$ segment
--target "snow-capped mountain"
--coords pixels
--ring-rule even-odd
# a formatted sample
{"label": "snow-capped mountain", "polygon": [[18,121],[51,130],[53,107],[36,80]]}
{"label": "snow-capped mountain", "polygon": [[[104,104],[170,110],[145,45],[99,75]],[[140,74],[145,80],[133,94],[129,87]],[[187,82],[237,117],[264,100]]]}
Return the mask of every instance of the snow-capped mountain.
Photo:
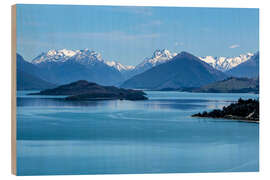
{"label": "snow-capped mountain", "polygon": [[210,56],[200,57],[198,58],[207,63],[216,69],[224,72],[229,70],[250,59],[250,58],[255,55],[252,53],[248,53],[246,54],[242,54],[236,57],[216,57]]}
{"label": "snow-capped mountain", "polygon": [[164,63],[169,61],[170,60],[175,56],[178,54],[176,53],[172,53],[168,50],[167,49],[163,49],[163,50],[158,49],[154,51],[152,56],[150,57],[146,57],[144,60],[128,73],[129,78],[130,77],[139,74],[148,70],[156,66]]}
{"label": "snow-capped mountain", "polygon": [[125,71],[129,71],[134,69],[136,67],[134,66],[127,66],[123,65],[118,62],[114,61],[106,61],[106,64],[116,69],[121,72]]}
{"label": "snow-capped mountain", "polygon": [[168,50],[166,49],[161,50],[157,49],[158,50],[155,50],[152,56],[153,57],[148,57],[144,59],[144,61],[136,66],[135,69],[141,69],[146,70],[150,68],[154,67],[160,64],[167,62],[175,56],[176,56],[176,53],[172,53]]}
{"label": "snow-capped mountain", "polygon": [[41,53],[40,55],[33,59],[32,63],[35,64],[37,64],[49,62],[65,62],[72,59],[83,64],[89,64],[93,62],[94,61],[100,61],[102,62],[103,60],[100,53],[96,52],[97,51],[92,51],[88,49],[80,50],[71,50],[64,49],[60,50],[50,50],[46,53]]}
{"label": "snow-capped mountain", "polygon": [[[161,64],[169,62],[174,57],[178,54],[176,53],[172,53],[168,50],[167,49],[159,50],[159,49],[155,51],[154,52],[152,56],[153,57],[149,57],[145,58],[143,62],[139,64],[133,69],[127,73],[129,78],[130,77],[142,73],[152,68]],[[197,57],[201,60],[207,63],[214,68],[223,72],[227,71],[245,62],[255,55],[252,53],[248,53],[246,54],[242,54],[236,57],[215,57],[211,56],[201,57]]]}
{"label": "snow-capped mountain", "polygon": [[256,52],[251,58],[243,63],[242,63],[234,68],[233,68],[226,72],[229,76],[240,77],[258,78],[259,76],[259,66],[260,62],[259,57],[259,52]]}
{"label": "snow-capped mountain", "polygon": [[121,87],[125,88],[148,89],[153,89],[157,90],[166,89],[177,89],[193,87],[198,87],[214,82],[218,80],[223,80],[227,76],[223,73],[215,69],[208,64],[200,60],[195,56],[187,52],[182,52],[171,58],[173,59],[166,60],[166,63],[159,64],[159,65],[146,71],[145,72],[132,77],[124,82]]}
{"label": "snow-capped mountain", "polygon": [[[51,50],[46,53],[43,53],[36,57],[32,62],[34,64],[51,63],[55,62],[58,63],[62,63],[67,61],[72,60],[81,64],[90,66],[94,66],[98,64],[106,65],[122,73],[127,73],[129,77],[143,72],[151,68],[163,63],[167,62],[177,55],[177,53],[171,53],[169,50],[165,49],[162,50],[158,49],[154,51],[152,56],[144,59],[141,63],[136,66],[125,66],[118,62],[114,61],[104,61],[100,53],[88,49],[80,50],[71,50],[63,49],[61,50]],[[250,59],[254,54],[252,53],[248,53],[246,54],[242,54],[236,57],[212,57],[214,56],[197,57],[201,60],[209,64],[216,69],[224,72],[229,70]]]}
{"label": "snow-capped mountain", "polygon": [[[49,82],[53,82],[59,84],[66,83],[82,79],[99,83],[103,85],[111,85],[116,84],[120,82],[124,79],[122,74],[117,67],[108,65],[106,61],[102,57],[100,53],[88,49],[80,50],[71,50],[63,49],[61,50],[51,50],[46,53],[42,53],[38,56],[32,60],[32,63],[41,69],[46,78]],[[118,62],[118,67],[125,67]]]}
{"label": "snow-capped mountain", "polygon": [[113,68],[120,72],[127,71],[131,70],[135,68],[134,66],[126,66],[121,64],[121,63],[114,61],[105,61],[102,57],[100,53],[88,49],[80,50],[71,50],[63,49],[61,50],[51,50],[46,53],[41,53],[40,55],[33,59],[32,63],[34,64],[51,63],[61,63],[65,62],[69,60],[80,63],[80,64],[89,66],[90,65],[95,65],[99,63],[99,64],[108,65],[108,66]]}
{"label": "snow-capped mountain", "polygon": [[[56,84],[60,84],[82,79],[99,83],[105,85],[113,85],[118,84],[134,76],[144,72],[152,68],[157,66],[171,61],[178,53],[172,53],[166,49],[158,49],[153,52],[152,56],[144,59],[141,63],[136,66],[126,66],[116,61],[107,61],[102,58],[101,54],[95,51],[87,49],[81,50],[71,50],[63,49],[61,50],[51,50],[45,53],[42,53],[38,56],[32,60],[32,64],[39,68],[40,72],[40,77],[45,80]],[[250,59],[255,54],[249,53],[234,57],[215,57],[211,56],[201,57],[197,57],[201,60],[207,63],[216,69],[224,72],[229,70]]]}

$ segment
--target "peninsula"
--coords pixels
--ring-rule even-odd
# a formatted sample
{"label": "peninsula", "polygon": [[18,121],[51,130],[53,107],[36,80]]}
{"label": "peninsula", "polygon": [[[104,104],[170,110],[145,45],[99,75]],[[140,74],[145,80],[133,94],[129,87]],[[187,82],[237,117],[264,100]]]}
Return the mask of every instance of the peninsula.
{"label": "peninsula", "polygon": [[224,106],[222,110],[218,109],[212,110],[211,112],[207,112],[205,111],[202,113],[198,113],[191,116],[193,117],[202,117],[219,118],[232,119],[243,120],[253,122],[259,122],[259,101],[257,100],[252,99],[244,100],[240,98],[236,103],[233,103],[226,107]]}

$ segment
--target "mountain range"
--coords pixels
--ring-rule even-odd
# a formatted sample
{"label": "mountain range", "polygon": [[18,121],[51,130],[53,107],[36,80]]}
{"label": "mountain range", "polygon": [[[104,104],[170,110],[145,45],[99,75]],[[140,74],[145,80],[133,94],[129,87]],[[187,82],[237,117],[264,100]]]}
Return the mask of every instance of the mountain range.
{"label": "mountain range", "polygon": [[154,51],[152,56],[151,57],[147,57],[140,63],[131,70],[125,73],[126,77],[127,77],[126,79],[130,78],[131,77],[144,72],[154,67],[167,62],[171,60],[173,57],[177,55],[177,53],[171,53],[169,50],[165,49],[159,50],[161,49],[158,49]]}
{"label": "mountain range", "polygon": [[[133,78],[137,75],[139,75],[163,64],[167,64],[176,58],[180,54],[172,53],[166,49],[159,49],[153,52],[152,56],[146,58],[136,66],[126,66],[116,61],[107,61],[103,59],[100,53],[88,49],[80,50],[71,50],[64,49],[60,50],[51,50],[45,53],[44,52],[39,55],[30,62],[23,60],[24,61],[17,60],[17,65],[21,66],[18,71],[22,75],[23,72],[28,79],[34,78],[33,82],[39,81],[46,85],[49,81],[51,85],[58,85],[73,82],[79,80],[85,80],[98,83],[104,85],[113,85],[120,86],[122,83],[124,87],[127,81]],[[230,75],[241,77],[246,75],[243,69],[249,68],[249,71],[254,71],[254,73],[247,73],[257,78],[258,74],[258,68],[254,67],[260,63],[251,63],[255,59],[259,59],[258,54],[247,53],[247,54],[236,57],[214,57],[210,56],[202,57],[197,57],[192,55],[198,62],[202,62],[212,67],[211,71],[215,70],[218,72],[222,71],[223,76]],[[175,86],[173,84],[171,81],[169,86]],[[19,59],[24,59],[19,54]],[[180,70],[174,68],[176,72]],[[23,65],[19,65],[21,61]],[[182,69],[183,71],[187,71],[186,69]],[[240,68],[243,63],[243,68]],[[211,82],[211,77],[208,81]],[[191,54],[183,52],[185,54]],[[189,86],[191,85],[185,84]]]}
{"label": "mountain range", "polygon": [[[172,53],[166,49],[158,49],[154,51],[152,57],[147,57],[140,63],[136,66],[127,66],[120,63],[116,61],[104,61],[100,53],[86,49],[82,50],[71,50],[63,49],[61,50],[51,50],[46,53],[42,53],[35,58],[32,62],[36,64],[48,62],[65,62],[71,59],[73,59],[79,63],[84,64],[90,64],[94,65],[97,61],[105,64],[115,69],[120,72],[124,73],[129,72],[133,75],[141,73],[153,67],[166,62],[173,58],[178,53]],[[234,57],[227,57],[223,56],[217,57],[212,56],[198,57],[200,59],[205,62],[209,64],[216,69],[224,72],[229,70],[250,59],[255,54],[251,53],[247,53]]]}
{"label": "mountain range", "polygon": [[238,77],[247,77],[251,78],[258,77],[259,75],[259,52],[258,52],[253,56],[247,61],[246,61],[235,67],[226,72],[228,75]]}
{"label": "mountain range", "polygon": [[112,85],[120,83],[124,80],[123,76],[120,71],[113,67],[108,65],[102,58],[100,53],[95,52],[88,49],[74,51],[70,50],[62,49],[64,50],[51,50],[46,53],[43,53],[33,59],[32,63],[36,66],[43,72],[45,72],[46,76],[46,80],[59,84],[63,84],[72,82],[78,80],[85,80],[93,82],[97,82],[104,85]]}
{"label": "mountain range", "polygon": [[197,87],[226,78],[226,75],[222,72],[215,69],[195,56],[189,53],[185,52],[181,52],[175,56],[169,61],[166,63],[161,64],[150,69],[140,74],[136,75],[123,83],[122,86],[124,88],[149,89],[161,90],[164,89],[177,89],[185,87]]}
{"label": "mountain range", "polygon": [[211,56],[199,57],[201,60],[207,63],[216,69],[221,71],[224,72],[229,70],[250,59],[250,58],[255,55],[252,53],[248,53],[246,54],[242,54],[238,56],[234,57],[223,57],[225,56],[215,57]]}

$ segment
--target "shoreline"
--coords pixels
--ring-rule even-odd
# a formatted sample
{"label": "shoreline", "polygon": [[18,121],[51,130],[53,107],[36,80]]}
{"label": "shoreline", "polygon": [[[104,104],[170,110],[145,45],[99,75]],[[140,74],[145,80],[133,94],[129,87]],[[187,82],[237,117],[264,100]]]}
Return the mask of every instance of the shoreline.
{"label": "shoreline", "polygon": [[251,123],[255,123],[259,124],[259,121],[251,120],[244,119],[238,118],[227,118],[229,117],[225,118],[227,117],[219,118],[211,117],[207,117],[193,116],[191,115],[192,118],[201,118],[216,119],[222,119],[234,121],[245,122]]}
{"label": "shoreline", "polygon": [[213,94],[252,94],[259,95],[259,93],[249,92],[207,92],[203,91],[199,92],[182,90],[162,90],[146,89],[137,89],[140,90],[147,91],[151,91],[166,92],[178,92],[193,93],[199,93],[208,94],[206,93]]}

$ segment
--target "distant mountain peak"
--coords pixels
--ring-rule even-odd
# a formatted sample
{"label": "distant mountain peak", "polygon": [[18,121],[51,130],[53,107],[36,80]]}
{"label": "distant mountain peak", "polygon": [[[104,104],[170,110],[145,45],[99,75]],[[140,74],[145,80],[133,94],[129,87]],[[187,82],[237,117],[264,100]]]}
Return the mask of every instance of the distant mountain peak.
{"label": "distant mountain peak", "polygon": [[106,64],[110,66],[115,68],[116,69],[121,72],[124,71],[126,71],[131,70],[135,68],[134,66],[127,66],[123,65],[118,62],[114,61],[106,61]]}
{"label": "distant mountain peak", "polygon": [[233,68],[226,72],[228,75],[238,77],[247,77],[251,78],[258,77],[259,75],[259,52],[257,52],[247,60],[244,62]]}
{"label": "distant mountain peak", "polygon": [[147,69],[148,69],[155,66],[163,63],[166,62],[171,59],[177,54],[175,53],[171,53],[169,50],[165,49],[159,50],[161,49],[158,49],[154,51],[152,57],[149,57],[145,58],[143,62],[136,66],[137,70],[138,68],[147,67]]}
{"label": "distant mountain peak", "polygon": [[222,56],[216,57],[210,56],[200,57],[198,58],[207,63],[216,69],[224,72],[229,70],[245,62],[250,59],[250,58],[254,56],[254,53],[250,53],[249,51],[249,53],[238,55],[240,56],[230,57],[226,57]]}
{"label": "distant mountain peak", "polygon": [[91,57],[92,60],[93,58],[97,60],[102,61],[102,57],[100,53],[92,50],[86,49],[77,51],[76,52],[75,56],[84,57]]}
{"label": "distant mountain peak", "polygon": [[170,51],[166,49],[161,49],[163,50],[160,49],[158,49],[154,51],[152,57],[153,58],[158,58],[163,57],[168,58],[172,58],[172,55]]}
{"label": "distant mountain peak", "polygon": [[128,77],[129,78],[133,76],[141,73],[146,71],[147,70],[159,65],[170,61],[173,57],[177,55],[177,53],[172,53],[167,49],[156,49],[153,53],[151,57],[146,57],[141,63],[134,67],[132,65],[129,69],[127,78]]}
{"label": "distant mountain peak", "polygon": [[32,62],[35,64],[38,64],[48,62],[64,62],[72,58],[79,60],[87,58],[91,60],[95,60],[102,61],[102,59],[101,54],[95,51],[87,49],[79,50],[70,50],[64,49],[56,50],[52,49],[54,50],[49,50],[49,51],[45,53],[45,52],[42,53],[35,58],[34,58]]}
{"label": "distant mountain peak", "polygon": [[176,56],[181,57],[195,58],[197,58],[197,57],[188,52],[184,51],[182,51],[182,52],[176,55]]}
{"label": "distant mountain peak", "polygon": [[[177,55],[171,59],[164,61],[167,63],[162,63],[139,74],[125,81],[121,86],[125,88],[151,89],[159,90],[162,89],[171,88],[176,89],[190,87],[199,87],[214,81],[223,79],[227,76],[221,72],[216,70],[205,62],[203,62],[195,56],[186,52],[182,52]],[[148,61],[149,64],[151,61]]]}
{"label": "distant mountain peak", "polygon": [[70,57],[76,54],[77,53],[71,50],[63,49],[60,50],[49,50],[47,53],[48,56],[56,56],[54,55],[66,56]]}

